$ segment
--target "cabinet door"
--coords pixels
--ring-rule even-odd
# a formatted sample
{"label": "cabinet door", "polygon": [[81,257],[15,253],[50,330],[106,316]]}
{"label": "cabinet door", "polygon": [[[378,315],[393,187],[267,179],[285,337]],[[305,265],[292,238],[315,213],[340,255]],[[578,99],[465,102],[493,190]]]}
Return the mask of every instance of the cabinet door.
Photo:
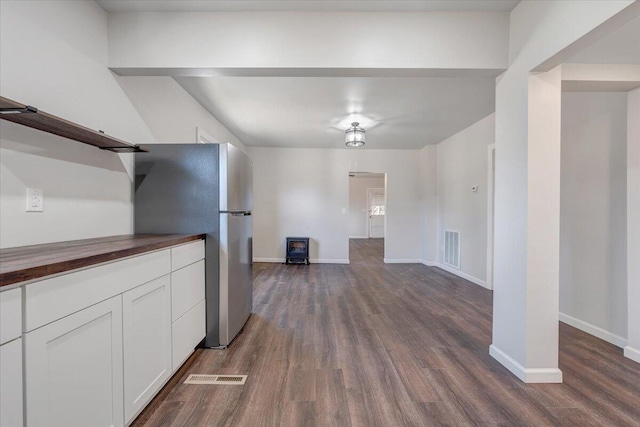
{"label": "cabinet door", "polygon": [[49,426],[84,427],[122,426],[124,422],[123,405],[122,324],[122,296],[116,296],[37,329],[25,335],[25,363],[27,423],[29,427]]}
{"label": "cabinet door", "polygon": [[20,338],[0,346],[0,427],[11,427],[23,425],[22,382],[22,339]]}
{"label": "cabinet door", "polygon": [[131,290],[123,294],[124,368],[124,385],[125,419],[127,424],[137,415],[151,399],[169,377],[171,373],[171,316],[170,277],[167,275]]}

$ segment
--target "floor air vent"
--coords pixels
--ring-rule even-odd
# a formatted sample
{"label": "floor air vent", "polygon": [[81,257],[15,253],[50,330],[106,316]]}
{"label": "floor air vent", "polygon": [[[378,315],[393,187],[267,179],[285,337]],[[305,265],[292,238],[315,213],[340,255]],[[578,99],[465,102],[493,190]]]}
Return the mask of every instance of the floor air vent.
{"label": "floor air vent", "polygon": [[213,375],[191,374],[184,382],[184,384],[193,384],[230,385],[241,385],[245,384],[248,375]]}
{"label": "floor air vent", "polygon": [[460,239],[459,232],[448,230],[444,230],[444,264],[459,269],[460,267]]}

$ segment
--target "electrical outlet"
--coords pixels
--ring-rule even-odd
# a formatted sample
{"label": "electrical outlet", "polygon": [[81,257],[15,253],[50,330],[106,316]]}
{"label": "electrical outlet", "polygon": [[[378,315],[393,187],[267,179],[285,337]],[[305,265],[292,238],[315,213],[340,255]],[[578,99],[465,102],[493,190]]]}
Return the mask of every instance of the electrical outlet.
{"label": "electrical outlet", "polygon": [[43,212],[43,189],[37,189],[27,188],[26,193],[26,212]]}

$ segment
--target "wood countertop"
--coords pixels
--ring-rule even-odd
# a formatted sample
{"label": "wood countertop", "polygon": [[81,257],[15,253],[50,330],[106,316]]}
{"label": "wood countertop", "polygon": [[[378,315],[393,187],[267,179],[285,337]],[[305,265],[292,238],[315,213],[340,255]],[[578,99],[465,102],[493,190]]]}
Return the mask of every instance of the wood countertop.
{"label": "wood countertop", "polygon": [[204,233],[194,235],[124,235],[71,241],[12,248],[0,249],[0,287],[94,265],[173,246],[205,238]]}

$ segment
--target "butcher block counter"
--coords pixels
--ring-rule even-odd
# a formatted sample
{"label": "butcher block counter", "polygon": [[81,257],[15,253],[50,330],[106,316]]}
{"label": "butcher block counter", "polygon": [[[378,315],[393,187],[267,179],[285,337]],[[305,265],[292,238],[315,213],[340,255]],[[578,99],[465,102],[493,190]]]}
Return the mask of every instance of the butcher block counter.
{"label": "butcher block counter", "polygon": [[205,235],[121,235],[100,238],[88,239],[12,248],[0,249],[0,287],[31,280],[68,271],[115,260],[193,241],[203,239]]}
{"label": "butcher block counter", "polygon": [[206,335],[205,264],[205,235],[124,235],[5,249],[0,250],[0,427],[68,425],[95,425],[128,426],[193,352]]}

